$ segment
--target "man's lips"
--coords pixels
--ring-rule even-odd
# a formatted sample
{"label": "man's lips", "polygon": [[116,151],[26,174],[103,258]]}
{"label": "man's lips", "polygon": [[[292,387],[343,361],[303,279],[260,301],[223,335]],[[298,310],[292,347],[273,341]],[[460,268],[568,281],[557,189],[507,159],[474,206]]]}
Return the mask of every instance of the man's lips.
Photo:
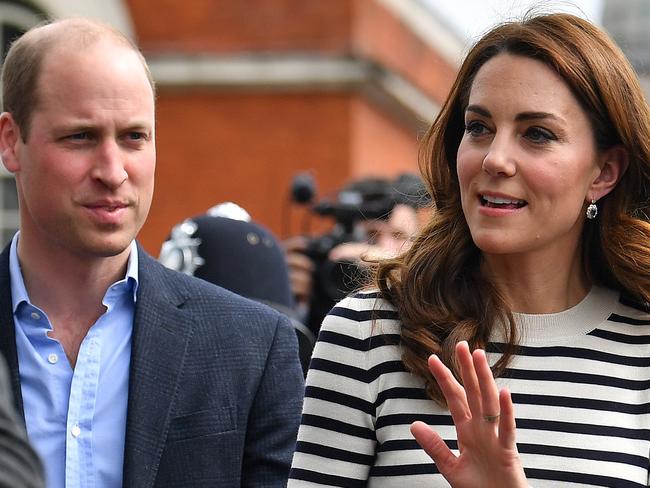
{"label": "man's lips", "polygon": [[103,200],[99,201],[95,201],[85,202],[81,205],[90,209],[95,209],[108,211],[112,211],[128,207],[130,206],[130,202],[126,201],[116,200]]}
{"label": "man's lips", "polygon": [[85,207],[90,209],[93,210],[102,210],[110,212],[118,210],[123,208],[127,208],[129,206],[120,204],[118,205],[85,205]]}
{"label": "man's lips", "polygon": [[114,225],[122,223],[128,209],[132,206],[129,202],[123,201],[117,201],[111,200],[109,201],[97,201],[87,202],[82,205],[86,210],[91,219],[101,224],[107,224]]}

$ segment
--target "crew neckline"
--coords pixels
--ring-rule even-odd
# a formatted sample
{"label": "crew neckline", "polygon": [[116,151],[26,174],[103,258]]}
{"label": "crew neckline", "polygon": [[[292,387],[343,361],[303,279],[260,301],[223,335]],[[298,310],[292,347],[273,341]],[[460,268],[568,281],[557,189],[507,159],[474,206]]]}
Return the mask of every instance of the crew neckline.
{"label": "crew neckline", "polygon": [[619,292],[604,287],[592,286],[591,290],[578,304],[564,311],[546,314],[531,314],[516,312],[512,314],[519,328],[521,343],[544,342],[551,340],[556,341],[560,339],[582,336],[593,330],[606,320],[614,311],[619,298]]}

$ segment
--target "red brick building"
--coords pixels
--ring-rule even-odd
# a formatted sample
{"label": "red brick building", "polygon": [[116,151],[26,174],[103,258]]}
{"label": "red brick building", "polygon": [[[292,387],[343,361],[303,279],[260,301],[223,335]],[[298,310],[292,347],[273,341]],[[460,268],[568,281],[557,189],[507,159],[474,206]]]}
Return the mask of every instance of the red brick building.
{"label": "red brick building", "polygon": [[[419,0],[128,0],[76,1],[36,0],[29,2],[0,2],[0,19],[7,30],[29,27],[40,14],[53,18],[76,14],[94,17],[115,25],[138,43],[149,62],[157,85],[157,142],[158,158],[156,190],[150,216],[139,237],[145,248],[156,256],[161,244],[173,225],[222,201],[234,201],[249,211],[254,219],[281,235],[291,179],[297,172],[311,170],[322,194],[334,190],[351,179],[369,175],[390,175],[417,169],[417,138],[434,117],[451,84],[463,45]],[[301,210],[292,211],[292,230],[297,231]]]}

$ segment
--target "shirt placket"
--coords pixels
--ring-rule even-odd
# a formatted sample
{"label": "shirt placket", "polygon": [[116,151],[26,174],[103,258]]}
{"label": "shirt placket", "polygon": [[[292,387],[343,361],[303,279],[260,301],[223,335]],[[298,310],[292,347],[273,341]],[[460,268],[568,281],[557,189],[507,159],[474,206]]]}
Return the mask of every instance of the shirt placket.
{"label": "shirt placket", "polygon": [[94,475],[95,471],[92,450],[92,424],[97,396],[100,367],[101,349],[100,333],[92,328],[81,343],[72,380],[68,410],[66,441],[66,488],[93,488],[95,484]]}

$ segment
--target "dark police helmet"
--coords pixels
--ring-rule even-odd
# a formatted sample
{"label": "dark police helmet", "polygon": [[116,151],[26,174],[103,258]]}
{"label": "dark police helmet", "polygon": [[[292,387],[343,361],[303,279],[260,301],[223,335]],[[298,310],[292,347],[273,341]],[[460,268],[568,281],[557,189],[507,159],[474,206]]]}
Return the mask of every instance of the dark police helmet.
{"label": "dark police helmet", "polygon": [[293,296],[290,285],[285,253],[278,240],[269,230],[256,223],[237,219],[249,217],[247,213],[237,213],[237,218],[225,217],[218,207],[214,207],[206,213],[186,220],[173,228],[168,239],[162,246],[159,259],[161,263],[170,268],[211,282],[245,297],[264,303],[286,314],[292,321],[300,342],[301,360],[306,368],[315,338],[309,330],[295,319]]}

